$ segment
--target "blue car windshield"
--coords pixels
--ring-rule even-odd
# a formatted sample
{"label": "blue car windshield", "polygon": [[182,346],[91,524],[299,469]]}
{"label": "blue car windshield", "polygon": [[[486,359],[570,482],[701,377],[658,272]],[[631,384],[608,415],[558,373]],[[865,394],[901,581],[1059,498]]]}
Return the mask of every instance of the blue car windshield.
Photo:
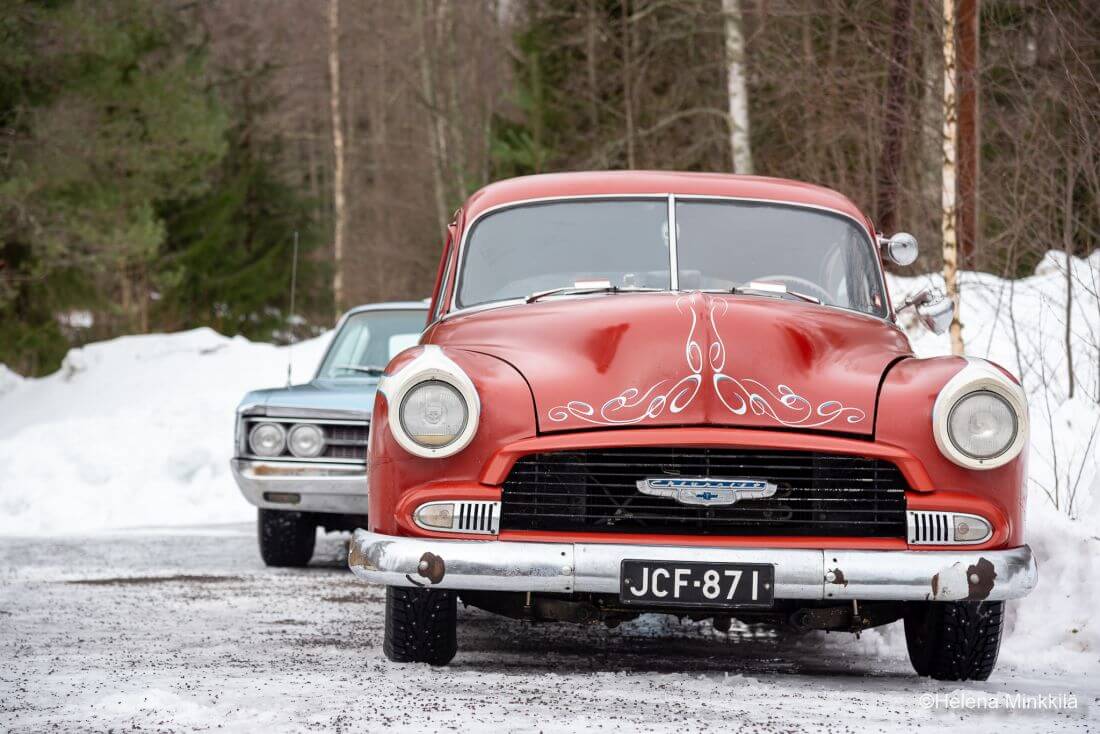
{"label": "blue car windshield", "polygon": [[336,335],[318,373],[318,379],[342,379],[370,377],[378,377],[391,358],[401,351],[418,343],[420,335],[426,324],[426,310],[378,310],[356,313],[347,319]]}

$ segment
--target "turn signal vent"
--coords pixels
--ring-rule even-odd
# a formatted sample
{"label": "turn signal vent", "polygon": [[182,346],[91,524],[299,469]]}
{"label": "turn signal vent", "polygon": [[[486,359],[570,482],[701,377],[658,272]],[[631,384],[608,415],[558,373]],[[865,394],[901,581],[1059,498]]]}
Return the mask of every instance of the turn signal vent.
{"label": "turn signal vent", "polygon": [[456,503],[456,512],[457,520],[454,527],[455,531],[459,532],[497,534],[499,527],[499,514],[500,502],[490,501],[466,501]]}
{"label": "turn signal vent", "polygon": [[976,515],[937,511],[908,511],[908,541],[910,545],[969,545],[984,542],[992,535],[992,527],[988,521]]}
{"label": "turn signal vent", "polygon": [[909,518],[909,544],[945,544],[954,542],[951,535],[951,517],[949,512],[911,511],[907,514]]}
{"label": "turn signal vent", "polygon": [[414,513],[413,518],[417,525],[425,529],[440,532],[449,532],[494,535],[499,533],[500,501],[475,501],[433,501],[420,505]]}

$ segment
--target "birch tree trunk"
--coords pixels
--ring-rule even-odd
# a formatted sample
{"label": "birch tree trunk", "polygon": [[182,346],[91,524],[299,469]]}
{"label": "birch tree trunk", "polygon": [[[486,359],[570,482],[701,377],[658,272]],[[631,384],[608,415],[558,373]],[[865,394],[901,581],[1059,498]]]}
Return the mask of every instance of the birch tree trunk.
{"label": "birch tree trunk", "polygon": [[739,0],[722,0],[725,32],[725,53],[727,69],[727,88],[730,134],[730,146],[734,174],[753,174],[753,168],[749,132],[748,95],[745,74],[744,58],[745,54],[742,13]]}
{"label": "birch tree trunk", "polygon": [[343,274],[347,211],[345,185],[345,152],[341,106],[341,97],[339,39],[339,0],[329,0],[329,49],[330,107],[334,157],[333,190],[334,216],[333,261],[333,293],[335,309],[338,318],[344,307],[344,293]]}
{"label": "birch tree trunk", "polygon": [[943,274],[947,295],[954,305],[954,315],[950,327],[950,337],[952,354],[963,355],[962,325],[959,317],[958,258],[956,189],[957,143],[957,120],[954,0],[943,0],[943,13],[944,29],[943,34],[944,88],[943,101],[942,224],[943,250]]}

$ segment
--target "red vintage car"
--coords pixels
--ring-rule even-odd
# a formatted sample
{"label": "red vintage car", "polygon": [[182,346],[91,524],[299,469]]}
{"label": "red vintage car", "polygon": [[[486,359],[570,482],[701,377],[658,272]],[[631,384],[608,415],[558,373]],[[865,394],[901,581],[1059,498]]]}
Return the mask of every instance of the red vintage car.
{"label": "red vintage car", "polygon": [[644,613],[669,613],[729,628],[731,620],[855,632],[903,619],[912,664],[919,674],[941,679],[985,679],[996,664],[1006,600],[1026,596],[1037,582],[1037,567],[1024,540],[1026,401],[1016,379],[996,364],[962,357],[916,358],[895,318],[911,306],[928,326],[941,331],[951,319],[951,302],[928,292],[895,309],[886,290],[882,259],[911,263],[917,244],[908,234],[883,239],[850,200],[828,189],[787,180],[697,173],[603,172],[532,176],[491,184],[470,197],[449,227],[427,327],[419,343],[389,363],[374,408],[369,452],[369,529],[355,532],[349,566],[362,579],[387,586],[384,651],[391,660],[447,664],[456,653],[456,601],[523,620],[616,624]]}

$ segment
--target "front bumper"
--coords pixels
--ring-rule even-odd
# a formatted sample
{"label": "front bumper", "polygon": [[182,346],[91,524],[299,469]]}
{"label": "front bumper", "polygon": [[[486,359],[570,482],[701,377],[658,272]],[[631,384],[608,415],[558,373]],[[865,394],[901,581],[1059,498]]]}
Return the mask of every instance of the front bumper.
{"label": "front bumper", "polygon": [[775,548],[729,548],[581,543],[446,540],[391,536],[356,530],[350,550],[349,567],[364,581],[393,586],[473,590],[564,593],[583,592],[619,594],[622,559],[727,563],[765,563],[775,565],[775,599],[968,601],[1013,599],[1028,595],[1037,582],[1037,566],[1028,546],[992,551],[864,551]]}
{"label": "front bumper", "polygon": [[[365,465],[313,462],[267,461],[233,458],[231,462],[232,473],[245,499],[255,506],[268,509],[345,514],[367,514],[368,501],[367,472]],[[271,501],[271,495],[289,495],[298,501]]]}

